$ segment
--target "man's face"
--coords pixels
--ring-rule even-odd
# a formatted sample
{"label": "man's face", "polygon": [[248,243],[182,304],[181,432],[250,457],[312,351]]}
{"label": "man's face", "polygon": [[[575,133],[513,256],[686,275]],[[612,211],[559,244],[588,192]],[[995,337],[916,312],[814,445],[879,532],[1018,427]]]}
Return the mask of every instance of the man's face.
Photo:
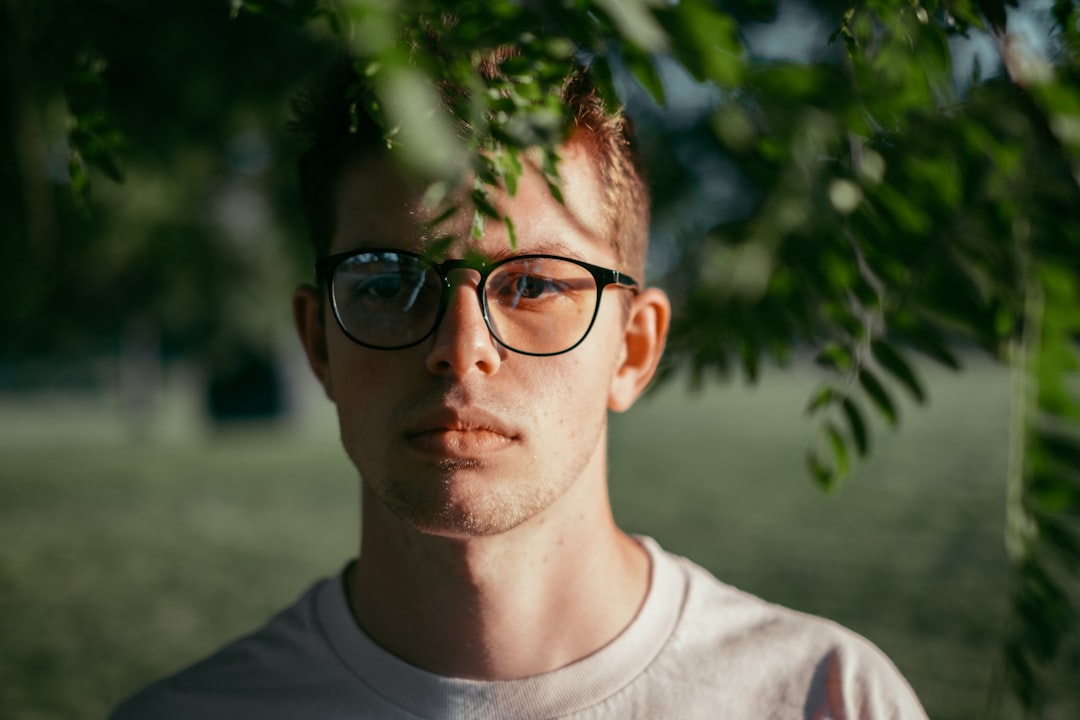
{"label": "man's face", "polygon": [[[608,287],[589,336],[569,353],[548,357],[523,356],[499,346],[485,326],[476,296],[477,272],[459,269],[450,275],[455,286],[447,311],[435,333],[416,347],[392,351],[369,349],[349,341],[327,310],[324,385],[337,407],[343,444],[370,491],[400,520],[422,532],[451,536],[487,535],[503,532],[546,512],[577,482],[604,482],[606,417],[613,378],[625,353],[624,289]],[[465,208],[434,232],[456,238],[448,256],[461,257],[471,250],[496,259],[512,254],[553,253],[617,269],[615,253],[602,227],[602,189],[593,161],[578,144],[563,148],[560,172],[566,205],[558,203],[535,168],[527,169],[515,196],[496,195],[500,211],[513,218],[518,244],[512,251],[503,222],[489,221],[481,239],[467,241],[472,208]],[[423,209],[419,196],[398,179],[386,158],[354,162],[340,182],[331,254],[369,247],[424,252],[423,223],[437,212]]]}

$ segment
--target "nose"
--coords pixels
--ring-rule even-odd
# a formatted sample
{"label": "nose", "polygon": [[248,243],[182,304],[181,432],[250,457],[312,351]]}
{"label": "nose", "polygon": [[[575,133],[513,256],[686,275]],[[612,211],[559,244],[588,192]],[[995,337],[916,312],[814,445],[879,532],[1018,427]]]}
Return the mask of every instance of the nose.
{"label": "nose", "polygon": [[494,374],[498,369],[507,351],[493,338],[484,320],[477,292],[479,274],[472,270],[458,270],[469,274],[469,280],[451,281],[447,308],[436,331],[426,359],[428,370],[436,375],[450,375],[460,379],[474,370],[486,375]]}

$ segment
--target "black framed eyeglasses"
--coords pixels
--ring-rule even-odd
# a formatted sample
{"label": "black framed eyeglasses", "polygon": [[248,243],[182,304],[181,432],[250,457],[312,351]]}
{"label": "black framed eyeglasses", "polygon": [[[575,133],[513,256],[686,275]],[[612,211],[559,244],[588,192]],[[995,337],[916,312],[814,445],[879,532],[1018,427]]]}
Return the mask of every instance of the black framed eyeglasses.
{"label": "black framed eyeglasses", "polygon": [[345,335],[362,346],[384,350],[406,349],[422,342],[435,332],[447,309],[452,288],[448,275],[454,270],[470,269],[481,275],[476,290],[481,313],[492,336],[510,351],[533,356],[550,356],[567,352],[578,346],[589,333],[597,315],[604,287],[615,286],[637,291],[637,282],[623,273],[575,259],[545,254],[515,255],[489,264],[477,259],[449,259],[438,264],[416,253],[387,249],[362,249],[320,258],[316,260],[316,277],[325,285],[334,316]]}

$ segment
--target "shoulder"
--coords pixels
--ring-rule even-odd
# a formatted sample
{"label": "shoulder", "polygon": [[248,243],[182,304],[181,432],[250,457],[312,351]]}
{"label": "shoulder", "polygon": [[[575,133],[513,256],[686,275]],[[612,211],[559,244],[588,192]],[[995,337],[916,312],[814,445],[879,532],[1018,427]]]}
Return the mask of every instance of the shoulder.
{"label": "shoulder", "polygon": [[319,620],[317,604],[320,593],[333,591],[336,580],[324,580],[313,585],[295,603],[279,613],[258,630],[231,642],[207,657],[186,668],[147,687],[127,700],[115,710],[109,720],[166,720],[197,717],[207,718],[251,716],[253,709],[263,707],[266,713],[255,711],[259,717],[272,717],[285,699],[304,695],[319,685],[325,687],[339,670]]}
{"label": "shoulder", "polygon": [[663,553],[663,561],[678,564],[687,582],[681,616],[661,661],[671,664],[667,671],[677,674],[682,681],[714,688],[720,683],[742,697],[762,703],[762,717],[769,717],[773,708],[797,705],[809,717],[926,718],[911,688],[884,653],[864,637],[833,622],[776,605],[722,583],[704,569],[685,558]]}

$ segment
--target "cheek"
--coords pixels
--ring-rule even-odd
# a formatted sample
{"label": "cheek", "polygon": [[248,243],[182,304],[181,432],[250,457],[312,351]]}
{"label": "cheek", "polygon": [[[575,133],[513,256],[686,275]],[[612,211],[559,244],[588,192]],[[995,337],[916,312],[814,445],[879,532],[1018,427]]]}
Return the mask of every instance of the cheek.
{"label": "cheek", "polygon": [[606,351],[599,352],[602,343],[593,344],[588,340],[558,362],[552,363],[553,367],[543,375],[533,397],[543,398],[543,406],[547,414],[546,420],[573,440],[576,434],[606,418],[608,389],[612,380],[613,364],[601,361],[607,357]]}
{"label": "cheek", "polygon": [[330,373],[334,391],[334,398],[340,422],[342,438],[348,449],[354,444],[376,435],[381,427],[385,426],[385,419],[390,410],[388,394],[394,385],[387,363],[372,362],[371,353],[345,340],[346,345],[330,341]]}

